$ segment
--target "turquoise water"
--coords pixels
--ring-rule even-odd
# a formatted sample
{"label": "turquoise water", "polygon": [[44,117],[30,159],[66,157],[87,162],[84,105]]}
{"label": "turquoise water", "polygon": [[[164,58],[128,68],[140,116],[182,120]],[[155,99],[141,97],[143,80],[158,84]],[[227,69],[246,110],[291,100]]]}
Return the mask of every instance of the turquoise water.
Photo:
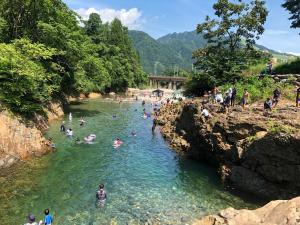
{"label": "turquoise water", "polygon": [[[153,136],[151,131],[152,123],[151,119],[142,119],[142,108],[140,103],[117,103],[98,100],[92,100],[69,107],[74,117],[71,123],[65,118],[67,127],[72,127],[74,131],[74,136],[82,138],[91,133],[97,134],[96,144],[82,144],[78,145],[59,131],[61,121],[54,122],[46,136],[52,137],[56,144],[57,151],[41,158],[37,158],[19,165],[4,175],[0,177],[0,225],[23,224],[28,213],[33,212],[38,219],[42,219],[44,209],[48,207],[55,218],[55,224],[68,225],[146,224],[191,224],[192,220],[202,215],[215,212],[221,209],[232,206],[237,208],[253,206],[225,190],[219,182],[214,170],[200,163],[179,157],[175,152],[171,150],[162,138],[157,129]],[[108,198],[103,208],[96,208],[95,203],[95,193],[100,183],[104,183]],[[112,147],[113,141],[118,137],[125,143],[117,150]],[[87,122],[84,127],[80,127],[78,121],[82,115]],[[131,137],[131,131],[136,131],[137,137]],[[117,115],[117,119],[112,119],[113,114]]]}

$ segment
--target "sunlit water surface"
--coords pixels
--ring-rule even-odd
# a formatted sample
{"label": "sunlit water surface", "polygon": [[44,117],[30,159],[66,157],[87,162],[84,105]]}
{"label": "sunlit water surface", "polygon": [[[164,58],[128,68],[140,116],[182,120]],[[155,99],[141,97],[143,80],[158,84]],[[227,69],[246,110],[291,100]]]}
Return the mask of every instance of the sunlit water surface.
{"label": "sunlit water surface", "polygon": [[[142,107],[140,102],[130,103],[117,103],[98,100],[91,100],[70,107],[73,117],[72,122],[68,122],[67,115],[65,119],[67,127],[72,127],[74,131],[74,136],[82,138],[91,133],[97,134],[96,143],[90,145],[84,144],[76,145],[74,139],[69,139],[59,131],[61,121],[53,122],[47,136],[52,137],[56,144],[57,151],[41,158],[37,158],[21,164],[6,172],[5,176],[0,177],[0,225],[24,224],[27,214],[33,212],[39,220],[43,218],[43,210],[48,207],[55,218],[55,224],[64,225],[71,225],[146,224],[189,224],[196,218],[208,213],[213,213],[221,209],[231,206],[237,208],[253,206],[225,190],[219,182],[214,169],[196,162],[180,157],[170,149],[157,130],[153,136],[151,131],[152,119],[142,119]],[[108,197],[104,208],[97,208],[95,204],[95,193],[99,183],[104,183]],[[112,146],[113,142],[118,137],[125,143],[116,151]],[[78,121],[82,115],[87,122],[84,127],[80,127]],[[131,136],[132,131],[137,133],[136,137]],[[117,119],[111,118],[116,113]],[[149,105],[147,111],[151,110]]]}

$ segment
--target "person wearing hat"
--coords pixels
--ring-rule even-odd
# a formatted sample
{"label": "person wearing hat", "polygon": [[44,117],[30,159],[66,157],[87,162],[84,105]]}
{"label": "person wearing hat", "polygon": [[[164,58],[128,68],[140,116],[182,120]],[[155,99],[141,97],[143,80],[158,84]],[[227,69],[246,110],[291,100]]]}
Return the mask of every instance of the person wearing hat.
{"label": "person wearing hat", "polygon": [[28,223],[24,224],[25,225],[42,225],[43,223],[43,221],[38,222],[40,223],[35,222],[35,216],[33,214],[29,214],[28,217]]}

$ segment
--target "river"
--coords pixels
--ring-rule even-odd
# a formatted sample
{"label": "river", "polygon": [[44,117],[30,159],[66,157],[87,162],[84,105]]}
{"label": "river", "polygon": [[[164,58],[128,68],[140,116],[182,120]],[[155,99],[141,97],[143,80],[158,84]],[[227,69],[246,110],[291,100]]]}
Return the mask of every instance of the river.
{"label": "river", "polygon": [[[27,214],[33,212],[38,219],[43,219],[43,209],[49,208],[55,219],[55,224],[64,225],[73,225],[146,224],[191,224],[192,220],[202,215],[215,212],[226,207],[245,208],[255,206],[228,192],[221,184],[214,169],[200,163],[179,156],[171,150],[161,136],[158,129],[153,136],[151,131],[152,119],[142,119],[142,107],[140,102],[119,104],[98,99],[76,104],[69,106],[73,116],[72,122],[68,122],[67,115],[65,119],[67,127],[72,127],[74,131],[74,136],[82,138],[91,133],[97,134],[97,138],[95,144],[82,144],[78,145],[59,131],[61,120],[53,123],[46,135],[53,138],[57,151],[41,158],[37,158],[18,164],[0,176],[0,225],[25,224]],[[95,206],[95,193],[100,182],[104,184],[108,197],[105,205],[102,209]],[[112,145],[114,140],[119,137],[124,143],[117,151]],[[78,121],[82,115],[86,121],[85,126],[80,127]],[[134,138],[130,131],[135,131],[138,135]],[[149,104],[146,110],[150,110]],[[116,118],[111,117],[115,114]]]}

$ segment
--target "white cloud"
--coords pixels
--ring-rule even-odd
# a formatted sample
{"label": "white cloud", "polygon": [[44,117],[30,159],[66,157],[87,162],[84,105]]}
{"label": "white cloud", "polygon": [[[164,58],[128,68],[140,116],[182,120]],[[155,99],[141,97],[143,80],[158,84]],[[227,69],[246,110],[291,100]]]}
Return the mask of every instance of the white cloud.
{"label": "white cloud", "polygon": [[136,29],[140,28],[142,22],[141,18],[142,14],[137,8],[133,8],[126,10],[127,9],[122,9],[118,10],[107,8],[102,9],[90,8],[81,8],[76,10],[75,11],[85,20],[87,20],[90,14],[93,13],[97,13],[100,15],[103,22],[109,22],[113,21],[113,19],[117,18],[121,20],[124,26],[126,26],[130,29]]}
{"label": "white cloud", "polygon": [[300,56],[300,53],[290,52],[287,53],[290,54],[297,56]]}

